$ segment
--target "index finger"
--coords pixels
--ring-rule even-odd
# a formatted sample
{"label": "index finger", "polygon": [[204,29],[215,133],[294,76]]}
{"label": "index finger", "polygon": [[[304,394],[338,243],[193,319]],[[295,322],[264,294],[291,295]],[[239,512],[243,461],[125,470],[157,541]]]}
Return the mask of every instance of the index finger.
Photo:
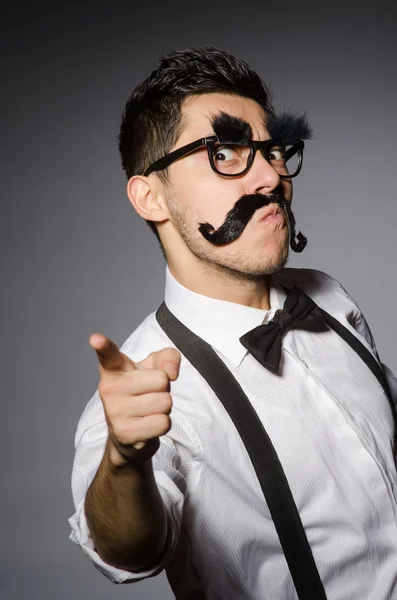
{"label": "index finger", "polygon": [[122,353],[114,342],[102,334],[94,334],[90,336],[89,342],[91,346],[96,352],[97,357],[100,364],[100,368],[101,372],[107,371],[113,373],[120,371],[130,371],[136,368],[133,362],[126,355]]}

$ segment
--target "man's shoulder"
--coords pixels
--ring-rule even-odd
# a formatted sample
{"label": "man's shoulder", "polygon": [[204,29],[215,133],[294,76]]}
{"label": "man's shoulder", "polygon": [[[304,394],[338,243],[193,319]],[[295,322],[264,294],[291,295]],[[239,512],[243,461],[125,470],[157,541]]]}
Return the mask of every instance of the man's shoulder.
{"label": "man's shoulder", "polygon": [[315,301],[321,305],[326,305],[335,298],[342,299],[349,302],[354,302],[342,285],[336,278],[320,270],[305,268],[285,268],[272,276],[275,282],[289,289],[295,286],[299,288],[303,291]]}
{"label": "man's shoulder", "polygon": [[310,269],[285,268],[273,276],[275,282],[289,289],[295,286],[301,289],[323,309],[336,318],[346,327],[350,327],[355,334],[361,336],[360,338],[374,354],[377,359],[376,346],[367,323],[358,305],[354,299],[338,280],[326,273],[318,270]]}
{"label": "man's shoulder", "polygon": [[143,360],[146,356],[152,352],[158,351],[166,347],[175,347],[158,323],[155,311],[147,316],[126,340],[121,347],[120,350],[136,362]]}
{"label": "man's shoulder", "polygon": [[320,289],[331,289],[336,286],[340,286],[340,283],[332,276],[322,271],[308,268],[284,268],[272,276],[276,282],[289,288],[295,286],[303,288],[315,290]]}

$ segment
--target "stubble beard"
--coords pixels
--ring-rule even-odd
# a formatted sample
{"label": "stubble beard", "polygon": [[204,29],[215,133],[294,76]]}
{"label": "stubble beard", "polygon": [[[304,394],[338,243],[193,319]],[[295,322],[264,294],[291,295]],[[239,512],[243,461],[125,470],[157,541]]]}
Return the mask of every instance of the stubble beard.
{"label": "stubble beard", "polygon": [[223,279],[236,281],[261,281],[265,277],[281,270],[287,264],[289,257],[289,243],[290,233],[288,220],[285,221],[288,232],[282,245],[280,241],[280,249],[272,256],[254,257],[245,251],[233,252],[232,248],[217,248],[206,242],[198,231],[197,224],[200,220],[189,207],[181,207],[173,197],[169,196],[167,200],[168,206],[174,225],[186,246],[207,273],[211,274],[216,273]]}

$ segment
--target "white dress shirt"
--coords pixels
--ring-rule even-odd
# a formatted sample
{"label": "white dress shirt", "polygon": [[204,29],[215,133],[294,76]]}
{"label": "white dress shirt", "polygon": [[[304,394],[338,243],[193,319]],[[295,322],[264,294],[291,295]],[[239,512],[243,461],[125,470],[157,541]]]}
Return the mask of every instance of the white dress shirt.
{"label": "white dress shirt", "polygon": [[[299,287],[347,328],[377,357],[371,333],[357,305],[336,280],[321,272],[305,269],[285,269],[271,278],[270,312],[200,295],[181,286],[166,267],[166,304],[178,319],[213,347],[245,392],[272,440],[291,488],[328,600],[385,600],[397,598],[397,505],[396,468],[392,451],[393,419],[386,395],[364,362],[332,329],[321,334],[296,330],[284,334],[279,376],[272,373],[257,362],[238,341],[242,335],[273,316],[283,306],[286,295],[280,284]],[[84,497],[103,455],[107,433],[102,404],[96,392],[80,419],[75,439],[76,449],[72,486],[76,512],[70,519],[71,539],[81,547],[99,570],[116,583],[134,581],[157,574],[165,567],[176,598],[194,598],[194,589],[203,591],[197,598],[216,600],[296,600],[297,596],[265,499],[244,446],[225,409],[199,373],[183,356],[179,378],[170,385],[173,399],[172,426],[153,459],[156,481],[168,513],[169,539],[160,561],[153,568],[136,573],[121,570],[104,563],[95,551],[84,514]],[[153,312],[121,347],[136,362],[172,343],[160,327]],[[397,381],[389,370],[384,368],[393,396],[397,399]]]}

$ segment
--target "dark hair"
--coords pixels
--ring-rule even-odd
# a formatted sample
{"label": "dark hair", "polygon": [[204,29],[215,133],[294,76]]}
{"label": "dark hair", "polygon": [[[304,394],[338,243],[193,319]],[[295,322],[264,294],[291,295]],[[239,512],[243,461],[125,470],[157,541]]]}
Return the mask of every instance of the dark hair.
{"label": "dark hair", "polygon": [[[203,47],[198,49],[186,49],[174,51],[161,59],[159,67],[133,91],[124,109],[119,137],[119,148],[123,167],[129,180],[133,175],[143,174],[149,165],[169,152],[181,133],[181,104],[188,96],[200,94],[222,92],[252,99],[262,106],[266,113],[273,114],[269,90],[262,80],[244,61],[225,51],[210,47]],[[160,241],[155,222],[147,222]],[[166,182],[167,171],[157,173]]]}

